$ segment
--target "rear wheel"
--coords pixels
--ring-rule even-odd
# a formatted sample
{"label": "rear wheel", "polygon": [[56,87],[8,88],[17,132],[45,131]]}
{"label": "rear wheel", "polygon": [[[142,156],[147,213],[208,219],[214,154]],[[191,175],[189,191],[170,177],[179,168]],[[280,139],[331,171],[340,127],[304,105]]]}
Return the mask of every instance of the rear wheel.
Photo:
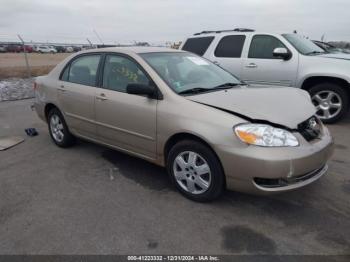
{"label": "rear wheel", "polygon": [[56,108],[54,108],[49,111],[48,116],[48,124],[50,135],[55,144],[59,146],[65,148],[73,145],[75,141],[75,137],[70,133],[66,123],[63,116],[60,111]]}
{"label": "rear wheel", "polygon": [[167,162],[167,168],[169,176],[173,183],[182,194],[192,200],[203,202],[210,201],[220,196],[224,188],[224,174],[219,161],[211,149],[199,142],[189,140],[185,140],[176,144],[169,152]]}
{"label": "rear wheel", "polygon": [[346,114],[348,109],[349,101],[349,97],[345,89],[337,84],[331,83],[322,83],[314,86],[309,90],[312,100],[312,101],[315,106],[317,111],[316,114],[324,123],[334,123],[343,118]]}

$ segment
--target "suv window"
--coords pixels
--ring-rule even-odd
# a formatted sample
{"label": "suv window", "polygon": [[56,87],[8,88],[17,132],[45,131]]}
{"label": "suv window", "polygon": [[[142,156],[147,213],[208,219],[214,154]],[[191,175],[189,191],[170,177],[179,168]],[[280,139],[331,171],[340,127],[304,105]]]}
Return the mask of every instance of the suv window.
{"label": "suv window", "polygon": [[226,36],[221,39],[216,48],[214,53],[216,57],[217,57],[240,58],[241,56],[246,36],[242,35],[229,35],[231,36]]}
{"label": "suv window", "polygon": [[107,55],[104,68],[103,79],[103,88],[121,92],[126,92],[126,88],[128,84],[133,83],[146,84],[147,86],[150,82],[148,78],[137,63],[125,57],[116,55]]}
{"label": "suv window", "polygon": [[214,37],[199,37],[197,38],[191,38],[187,39],[187,40],[182,48],[182,50],[188,51],[196,54],[201,56],[205,53],[212,41],[213,41]]}
{"label": "suv window", "polygon": [[251,43],[249,51],[248,58],[269,59],[279,59],[273,56],[273,52],[275,48],[282,48],[280,47],[286,48],[286,47],[280,40],[273,36],[267,35],[255,35],[252,40]]}
{"label": "suv window", "polygon": [[[96,77],[100,59],[101,55],[85,55],[76,59],[71,63],[70,67],[67,67],[63,73],[61,80],[66,81],[83,85],[94,86],[96,86]],[[67,70],[69,70],[69,74],[68,72]]]}

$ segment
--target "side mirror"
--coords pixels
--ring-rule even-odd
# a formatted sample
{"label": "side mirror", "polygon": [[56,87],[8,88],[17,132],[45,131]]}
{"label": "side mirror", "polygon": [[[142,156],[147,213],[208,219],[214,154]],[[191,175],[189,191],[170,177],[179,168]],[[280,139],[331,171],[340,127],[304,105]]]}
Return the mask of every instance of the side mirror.
{"label": "side mirror", "polygon": [[156,88],[153,86],[142,84],[136,83],[132,83],[127,85],[126,90],[128,94],[145,95],[151,98],[154,98],[156,95]]}
{"label": "side mirror", "polygon": [[278,58],[282,58],[284,60],[289,60],[291,57],[291,53],[285,48],[275,48],[273,52],[273,56]]}

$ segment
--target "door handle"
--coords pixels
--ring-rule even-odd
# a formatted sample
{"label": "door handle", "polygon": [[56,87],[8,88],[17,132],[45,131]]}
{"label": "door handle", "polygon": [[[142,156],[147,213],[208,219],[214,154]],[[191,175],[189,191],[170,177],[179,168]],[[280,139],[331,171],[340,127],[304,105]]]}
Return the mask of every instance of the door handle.
{"label": "door handle", "polygon": [[219,65],[221,64],[217,61],[213,61],[214,64]]}
{"label": "door handle", "polygon": [[106,94],[102,93],[98,96],[96,96],[96,99],[103,101],[108,100],[105,95]]}
{"label": "door handle", "polygon": [[65,85],[60,85],[60,87],[56,89],[58,89],[58,90],[63,92],[67,91],[64,86]]}
{"label": "door handle", "polygon": [[251,63],[247,65],[246,68],[257,68],[258,67],[255,63]]}

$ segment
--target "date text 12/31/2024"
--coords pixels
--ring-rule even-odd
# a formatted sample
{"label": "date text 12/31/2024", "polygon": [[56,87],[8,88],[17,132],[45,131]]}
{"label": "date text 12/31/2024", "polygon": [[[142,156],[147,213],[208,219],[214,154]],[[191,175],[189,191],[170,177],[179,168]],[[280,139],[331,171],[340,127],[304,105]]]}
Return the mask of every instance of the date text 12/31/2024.
{"label": "date text 12/31/2024", "polygon": [[220,261],[220,259],[218,256],[202,255],[195,256],[171,255],[164,256],[160,255],[155,255],[157,256],[148,255],[150,256],[128,256],[127,259],[129,261]]}

